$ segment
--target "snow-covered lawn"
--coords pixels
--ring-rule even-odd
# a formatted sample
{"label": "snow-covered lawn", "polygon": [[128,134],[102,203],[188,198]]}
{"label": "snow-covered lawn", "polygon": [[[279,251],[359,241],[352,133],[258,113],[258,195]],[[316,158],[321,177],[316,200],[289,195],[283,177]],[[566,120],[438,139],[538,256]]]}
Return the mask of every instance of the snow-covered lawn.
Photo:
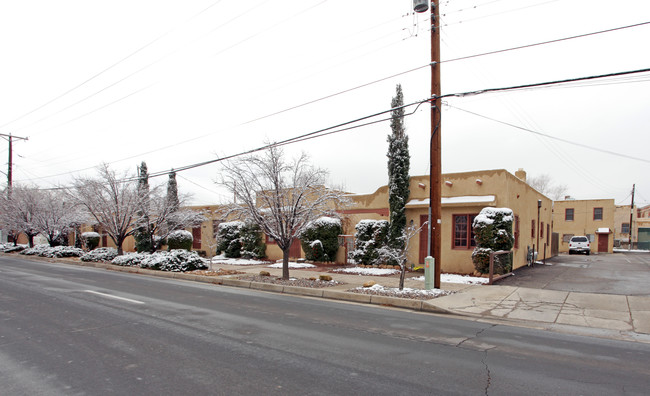
{"label": "snow-covered lawn", "polygon": [[[289,262],[289,268],[292,269],[311,268],[315,268],[316,266],[312,264],[304,263]],[[272,268],[281,269],[283,265],[282,263],[277,263],[275,264],[270,265],[267,267]]]}
{"label": "snow-covered lawn", "polygon": [[367,268],[355,267],[353,268],[347,268],[337,269],[332,272],[351,274],[366,275],[373,275],[378,276],[398,274],[400,271],[392,269],[372,268]]}
{"label": "snow-covered lawn", "polygon": [[233,258],[227,258],[223,256],[214,256],[211,261],[212,264],[235,265],[245,266],[250,265],[263,265],[268,263],[268,261],[264,261],[251,259]]}
{"label": "snow-covered lawn", "polygon": [[[441,274],[441,282],[449,283],[468,284],[486,284],[489,282],[489,278],[466,276],[468,275],[446,274]],[[412,280],[421,281],[425,281],[425,276],[418,276],[420,277],[409,278]]]}

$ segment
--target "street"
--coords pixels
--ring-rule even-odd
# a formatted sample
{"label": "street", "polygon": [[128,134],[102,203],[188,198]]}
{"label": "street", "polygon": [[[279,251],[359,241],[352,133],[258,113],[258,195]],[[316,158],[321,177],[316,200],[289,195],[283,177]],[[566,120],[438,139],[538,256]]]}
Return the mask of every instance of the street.
{"label": "street", "polygon": [[85,267],[26,260],[19,256],[0,256],[0,393],[8,395],[94,395],[115,394],[150,395],[209,394],[298,394],[302,395],[363,394],[555,394],[646,394],[650,383],[650,345],[565,334],[408,311],[136,275]]}

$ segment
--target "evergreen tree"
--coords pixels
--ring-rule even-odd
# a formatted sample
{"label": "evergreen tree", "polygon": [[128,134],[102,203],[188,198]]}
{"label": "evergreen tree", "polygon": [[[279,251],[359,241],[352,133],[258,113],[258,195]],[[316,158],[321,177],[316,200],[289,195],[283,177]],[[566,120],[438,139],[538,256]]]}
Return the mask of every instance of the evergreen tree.
{"label": "evergreen tree", "polygon": [[138,181],[137,190],[139,205],[137,213],[139,218],[137,230],[134,233],[135,247],[138,252],[148,252],[152,251],[153,242],[150,228],[149,209],[149,193],[148,170],[146,163],[143,161],[138,169]]}
{"label": "evergreen tree", "polygon": [[173,214],[178,211],[180,206],[178,194],[178,187],[176,179],[176,172],[172,169],[169,175],[169,178],[167,186],[166,204],[169,211],[172,215],[168,224],[168,228],[172,230],[179,228],[174,219]]}
{"label": "evergreen tree", "polygon": [[389,247],[400,250],[405,246],[404,234],[406,227],[406,206],[409,196],[409,180],[410,156],[408,146],[408,137],[405,132],[404,121],[403,96],[401,85],[399,83],[396,87],[396,95],[392,98],[391,105],[392,110],[391,127],[392,132],[388,137],[389,148],[387,153],[388,161],[390,223],[388,233],[388,243]]}

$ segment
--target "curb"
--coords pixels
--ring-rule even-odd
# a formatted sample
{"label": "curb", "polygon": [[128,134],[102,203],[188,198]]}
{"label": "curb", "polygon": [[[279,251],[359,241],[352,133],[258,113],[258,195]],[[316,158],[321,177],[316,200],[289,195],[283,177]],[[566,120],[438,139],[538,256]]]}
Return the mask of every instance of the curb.
{"label": "curb", "polygon": [[288,286],[269,283],[240,280],[231,278],[227,275],[223,277],[215,277],[178,272],[170,272],[147,269],[137,267],[119,266],[108,263],[98,262],[86,262],[62,258],[57,259],[34,256],[25,256],[24,259],[28,259],[53,263],[64,264],[103,269],[113,271],[145,275],[162,278],[174,279],[233,287],[245,288],[283,294],[296,295],[367,304],[407,309],[411,310],[443,314],[455,314],[450,311],[438,307],[426,300],[407,299],[397,297],[383,296],[349,292],[338,290],[329,290],[325,288],[309,288],[297,286]]}

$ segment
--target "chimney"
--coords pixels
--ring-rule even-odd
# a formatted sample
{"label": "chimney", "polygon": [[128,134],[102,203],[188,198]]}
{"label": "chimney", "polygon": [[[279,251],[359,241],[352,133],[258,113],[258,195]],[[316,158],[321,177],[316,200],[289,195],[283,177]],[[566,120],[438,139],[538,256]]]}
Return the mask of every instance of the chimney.
{"label": "chimney", "polygon": [[515,173],[515,176],[521,180],[521,181],[526,182],[527,177],[527,173],[525,172],[523,168],[519,168]]}

